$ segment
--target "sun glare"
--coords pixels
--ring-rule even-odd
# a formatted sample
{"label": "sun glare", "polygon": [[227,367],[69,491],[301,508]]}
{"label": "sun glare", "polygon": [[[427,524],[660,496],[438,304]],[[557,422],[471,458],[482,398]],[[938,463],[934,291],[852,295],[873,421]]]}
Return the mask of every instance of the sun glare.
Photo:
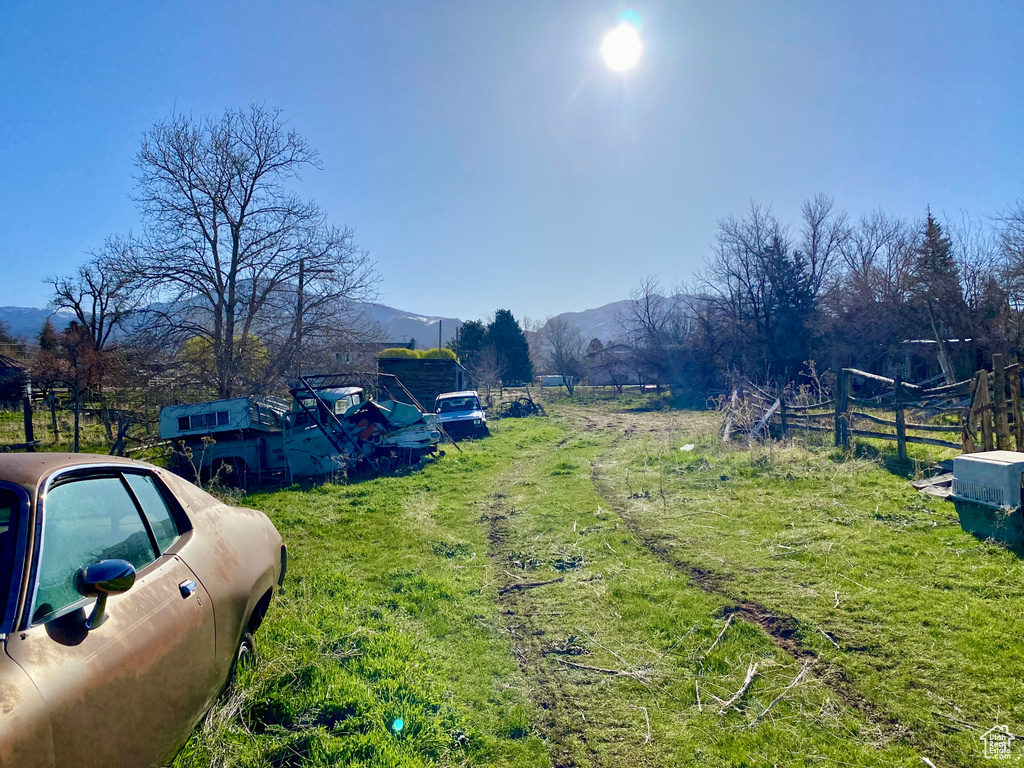
{"label": "sun glare", "polygon": [[601,46],[601,51],[607,65],[612,70],[621,72],[631,68],[638,62],[642,49],[642,45],[637,28],[630,23],[621,23],[606,35]]}

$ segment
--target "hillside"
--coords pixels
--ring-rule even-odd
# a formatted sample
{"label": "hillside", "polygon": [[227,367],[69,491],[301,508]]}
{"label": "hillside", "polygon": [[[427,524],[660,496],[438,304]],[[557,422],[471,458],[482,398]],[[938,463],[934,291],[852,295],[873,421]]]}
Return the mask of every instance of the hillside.
{"label": "hillside", "polygon": [[556,316],[580,327],[582,334],[587,341],[595,337],[606,343],[622,336],[620,317],[629,310],[630,299],[613,302],[599,307],[576,312],[566,312]]}
{"label": "hillside", "polygon": [[[439,321],[441,325],[442,343],[447,343],[464,322],[458,318],[422,314],[374,303],[362,305],[369,317],[383,328],[386,341],[406,342],[415,338],[418,347],[431,347],[437,344]],[[622,300],[594,308],[556,315],[578,326],[587,340],[597,337],[604,343],[620,336],[621,332],[618,317],[629,309],[629,300]],[[6,322],[14,336],[30,340],[34,339],[47,318],[51,317],[57,329],[62,329],[74,317],[70,311],[64,310],[57,312],[44,308],[7,306],[0,308],[0,321]]]}
{"label": "hillside", "polygon": [[[382,341],[408,341],[415,338],[418,346],[437,346],[438,322],[442,323],[441,329],[444,342],[448,341],[462,324],[460,319],[419,314],[378,304],[365,304],[364,308],[371,319],[383,327],[386,338]],[[7,323],[11,332],[15,337],[31,340],[35,339],[46,319],[51,318],[58,329],[64,328],[74,317],[70,311],[64,310],[57,312],[44,308],[6,306],[0,308],[0,320]]]}

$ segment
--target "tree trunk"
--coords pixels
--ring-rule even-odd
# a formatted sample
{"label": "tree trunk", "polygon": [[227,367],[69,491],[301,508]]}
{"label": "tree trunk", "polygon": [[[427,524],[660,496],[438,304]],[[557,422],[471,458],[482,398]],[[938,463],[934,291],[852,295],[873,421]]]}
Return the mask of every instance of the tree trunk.
{"label": "tree trunk", "polygon": [[298,270],[298,283],[296,305],[295,332],[294,336],[295,340],[294,351],[293,351],[295,363],[295,375],[300,377],[302,370],[302,357],[304,298],[304,289],[305,275],[304,271],[305,259],[300,258]]}
{"label": "tree trunk", "polygon": [[952,363],[949,357],[945,340],[940,332],[936,322],[932,305],[930,298],[926,304],[930,322],[937,344],[937,355],[940,367],[945,377],[946,384],[951,385],[956,383],[956,378]]}

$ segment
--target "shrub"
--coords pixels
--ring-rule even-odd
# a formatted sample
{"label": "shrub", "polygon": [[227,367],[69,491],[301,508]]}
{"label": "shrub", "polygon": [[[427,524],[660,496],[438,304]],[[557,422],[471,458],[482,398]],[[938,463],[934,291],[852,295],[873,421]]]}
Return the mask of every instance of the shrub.
{"label": "shrub", "polygon": [[377,358],[395,358],[418,359],[458,359],[452,350],[445,348],[437,348],[426,350],[412,350],[404,348],[387,348],[378,353]]}
{"label": "shrub", "polygon": [[417,351],[404,348],[387,348],[378,353],[377,358],[411,358],[413,359],[421,357]]}
{"label": "shrub", "polygon": [[432,349],[421,351],[419,356],[424,359],[457,359],[453,350],[446,348],[436,348]]}

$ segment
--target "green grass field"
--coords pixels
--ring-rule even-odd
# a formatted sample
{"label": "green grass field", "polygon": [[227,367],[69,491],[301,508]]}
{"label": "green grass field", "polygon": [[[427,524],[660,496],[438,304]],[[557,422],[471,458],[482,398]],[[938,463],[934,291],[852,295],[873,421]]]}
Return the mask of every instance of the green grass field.
{"label": "green grass field", "polygon": [[1018,555],[960,532],[952,505],[918,495],[886,456],[892,444],[871,447],[875,460],[838,455],[830,445],[724,446],[716,436],[716,414],[671,410],[655,397],[551,402],[548,417],[502,421],[489,439],[466,445],[420,471],[356,483],[253,494],[244,502],[270,514],[290,547],[289,578],[258,636],[257,663],[194,733],[175,766],[661,766],[986,765],[979,735],[997,722],[1024,732],[1023,570]]}
{"label": "green grass field", "polygon": [[[34,437],[39,443],[36,450],[45,451],[71,451],[73,447],[73,412],[63,410],[57,411],[57,435],[53,433],[50,413],[45,408],[37,407],[33,414],[33,423]],[[107,453],[110,444],[102,425],[95,417],[83,415],[80,420],[80,444],[81,452]],[[25,440],[24,417],[21,409],[0,409],[0,445],[15,444],[21,443]]]}

